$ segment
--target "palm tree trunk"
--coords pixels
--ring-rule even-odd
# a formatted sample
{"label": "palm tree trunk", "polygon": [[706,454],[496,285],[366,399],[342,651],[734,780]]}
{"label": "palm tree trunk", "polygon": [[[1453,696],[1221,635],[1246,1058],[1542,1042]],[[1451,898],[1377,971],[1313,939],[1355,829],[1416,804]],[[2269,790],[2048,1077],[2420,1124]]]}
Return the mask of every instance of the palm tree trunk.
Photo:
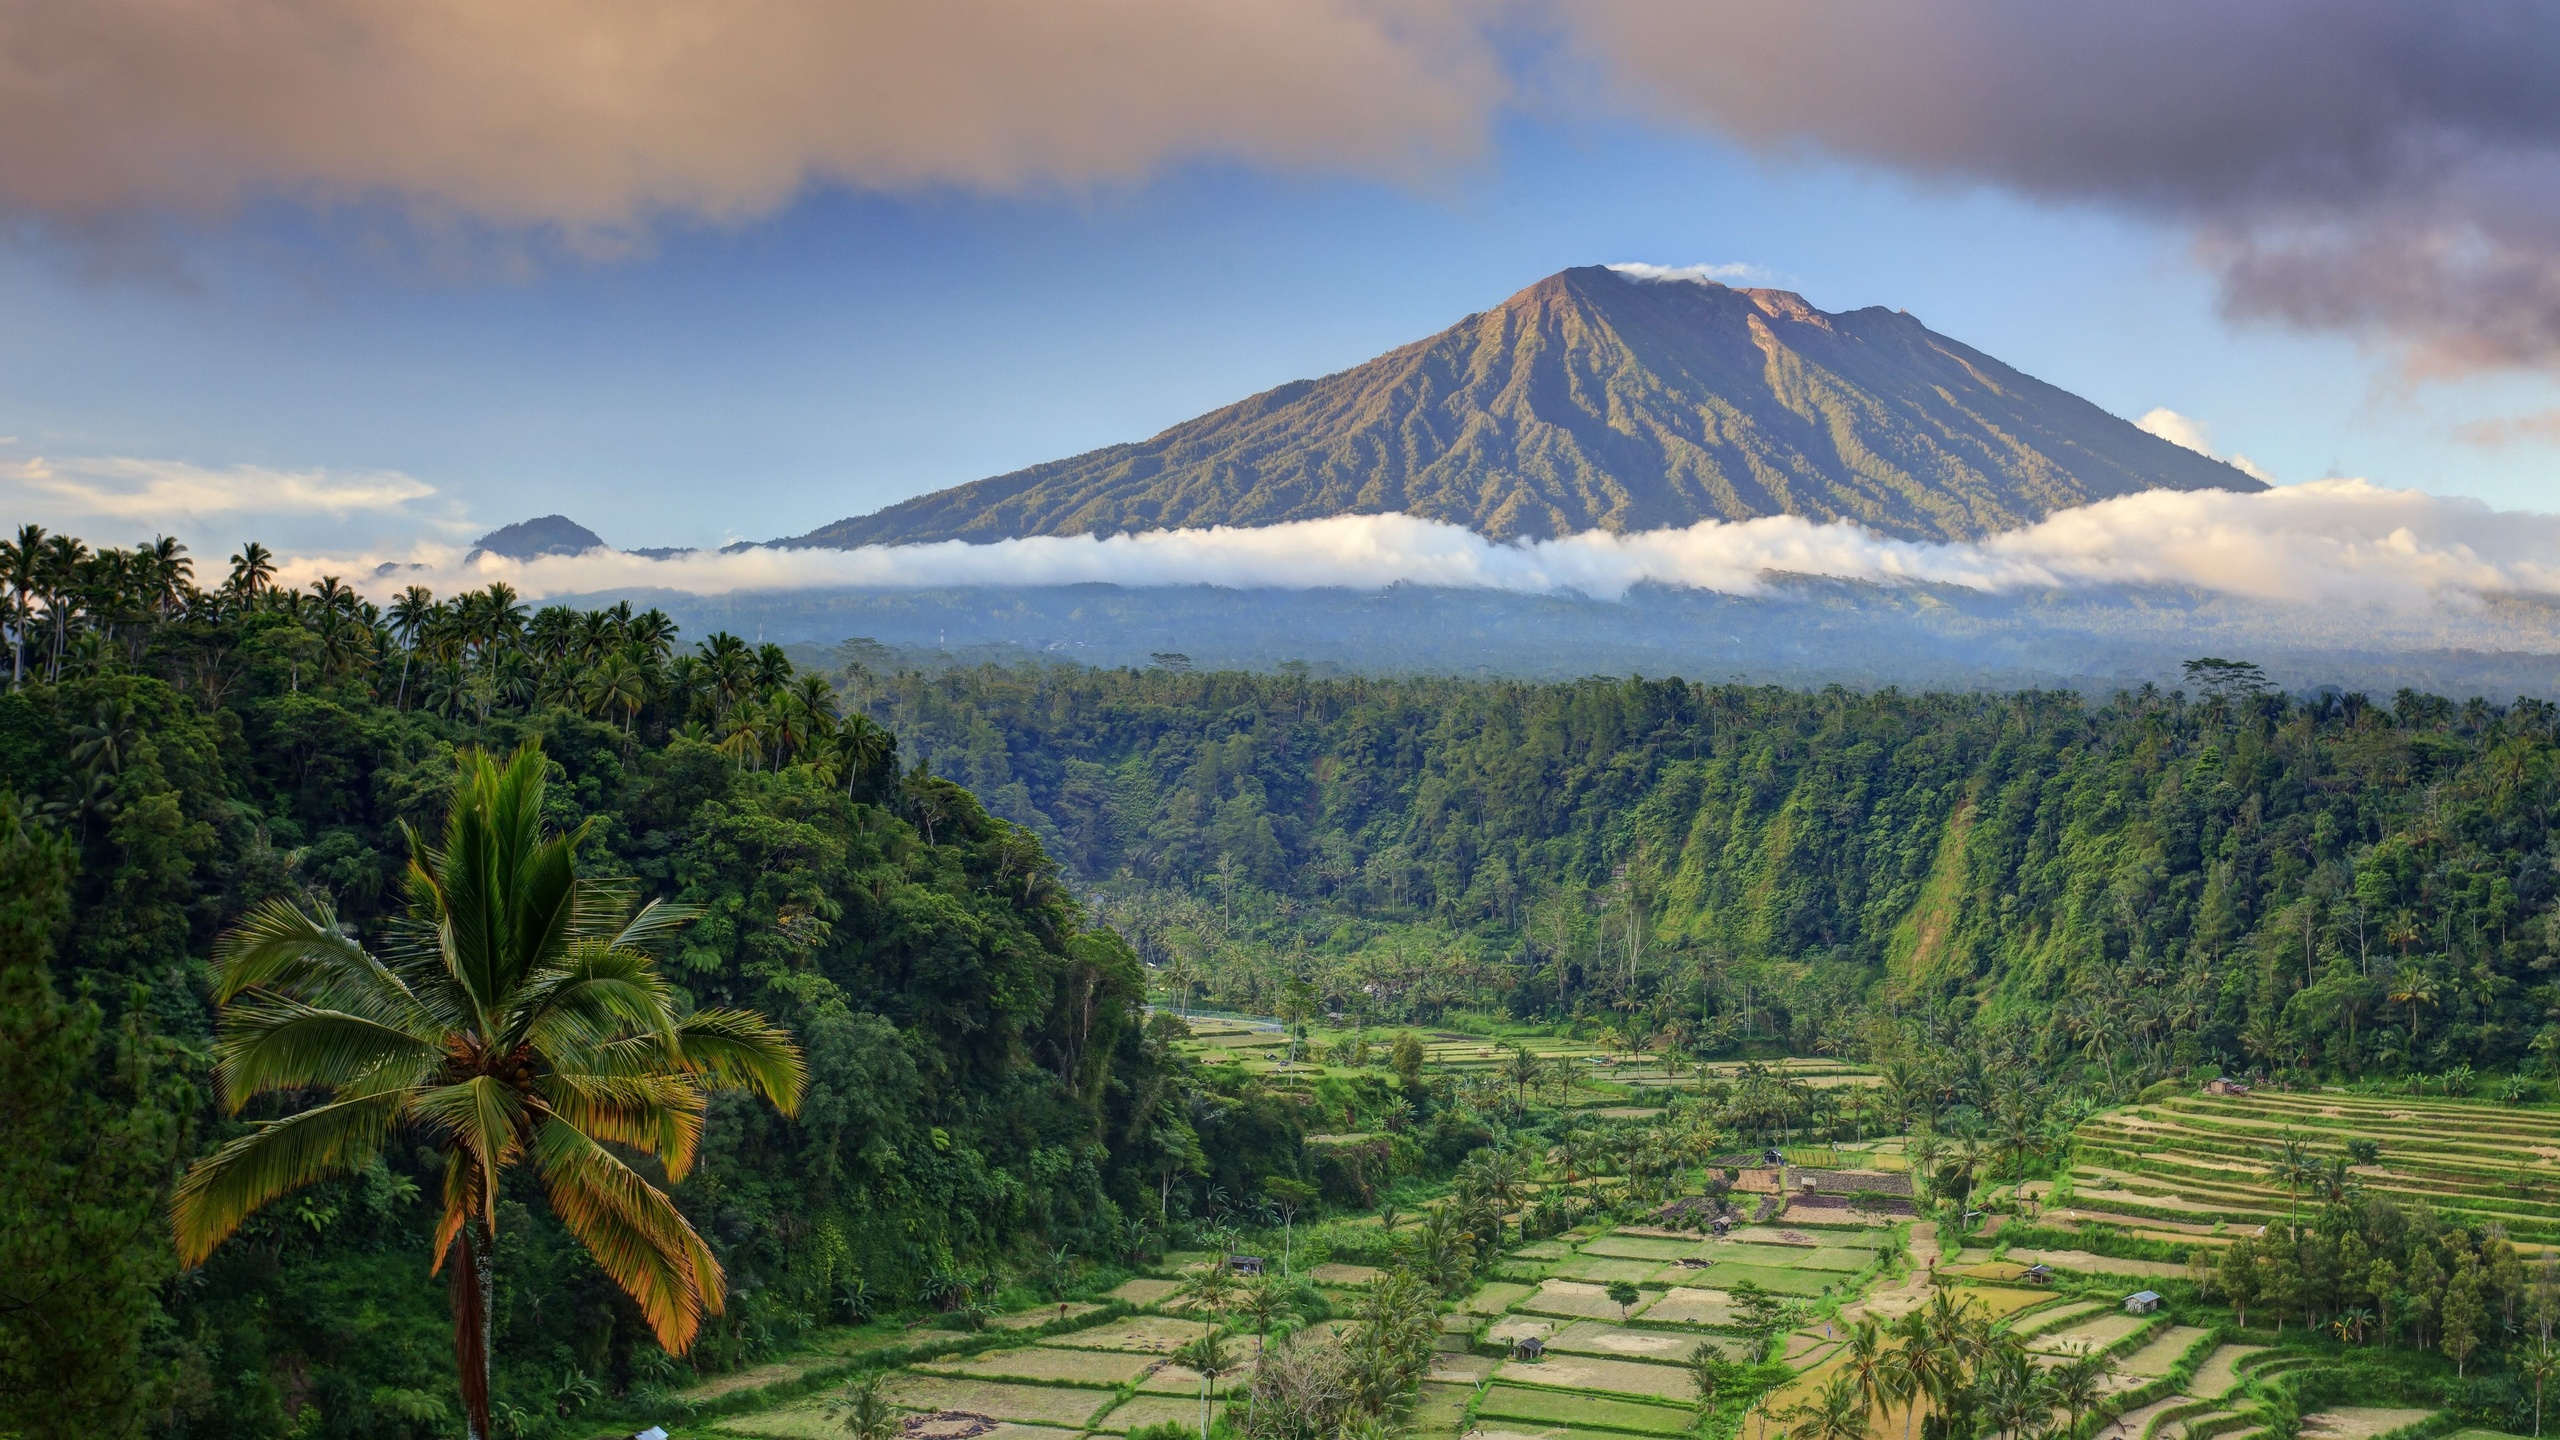
{"label": "palm tree trunk", "polygon": [[449,1256],[449,1283],[458,1378],[464,1407],[467,1440],[490,1440],[490,1337],[489,1310],[494,1270],[478,1239],[476,1222],[464,1225]]}

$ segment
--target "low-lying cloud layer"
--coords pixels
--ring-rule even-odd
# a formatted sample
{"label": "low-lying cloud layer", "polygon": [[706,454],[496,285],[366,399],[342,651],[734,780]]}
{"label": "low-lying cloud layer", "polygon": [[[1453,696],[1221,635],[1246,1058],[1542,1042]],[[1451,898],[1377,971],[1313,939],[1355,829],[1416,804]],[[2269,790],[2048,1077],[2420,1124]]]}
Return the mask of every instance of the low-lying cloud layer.
{"label": "low-lying cloud layer", "polygon": [[1499,544],[1457,527],[1398,514],[1339,517],[1260,528],[1160,531],[1111,538],[1057,537],[848,550],[762,548],[653,560],[607,551],[521,562],[486,556],[469,566],[452,556],[376,578],[368,561],[296,561],[290,572],[300,580],[353,572],[377,595],[418,583],[442,592],[502,580],[530,598],[652,587],[697,594],[835,587],[1043,586],[1094,583],[1134,586],[1210,585],[1237,588],[1373,588],[1410,584],[1618,598],[1644,582],[1758,595],[1784,574],[1893,584],[1933,583],[1996,591],[2175,585],[2267,602],[2410,612],[2506,595],[2560,596],[2560,516],[2496,511],[2481,503],[2334,479],[2252,493],[2155,491],[2065,511],[2037,525],[1966,545],[1889,540],[1852,525],[1781,517],[1617,536],[1596,531],[1533,544]]}
{"label": "low-lying cloud layer", "polygon": [[2116,6],[2029,0],[1197,0],[951,0],[923,6],[871,0],[83,0],[0,0],[0,212],[88,226],[155,211],[217,213],[253,200],[402,205],[427,220],[542,228],[609,244],[662,216],[732,222],[773,212],[809,187],[1035,189],[1132,181],[1193,158],[1426,179],[1474,160],[1508,106],[1590,115],[1638,110],[1773,154],[1816,151],[1909,173],[2136,212],[2187,228],[2235,314],[2378,336],[2423,370],[2560,363],[2560,9],[2540,0],[2167,0]]}

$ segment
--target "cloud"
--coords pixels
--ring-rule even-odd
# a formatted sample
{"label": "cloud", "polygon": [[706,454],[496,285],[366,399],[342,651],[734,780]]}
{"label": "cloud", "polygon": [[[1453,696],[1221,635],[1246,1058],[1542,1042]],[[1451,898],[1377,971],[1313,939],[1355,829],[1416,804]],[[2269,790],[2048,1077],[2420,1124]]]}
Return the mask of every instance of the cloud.
{"label": "cloud", "polygon": [[1660,282],[1709,282],[1727,284],[1754,284],[1772,278],[1764,268],[1747,262],[1705,263],[1674,267],[1638,262],[1624,262],[1607,265],[1608,269],[1637,280]]}
{"label": "cloud", "polygon": [[2205,424],[2165,407],[2157,407],[2135,421],[2137,428],[2200,454],[2228,463],[2253,478],[2265,483],[2273,483],[2273,476],[2243,455],[2223,455],[2212,448],[2208,429]]}
{"label": "cloud", "polygon": [[2435,6],[2392,0],[2161,0],[2139,5],[2056,4],[2041,0],[1557,0],[1572,46],[1624,96],[1654,115],[1702,125],[1768,154],[1822,152],[1928,177],[1992,184],[2034,197],[2093,202],[2189,226],[2234,315],[2368,334],[2398,346],[2422,372],[2560,362],[2560,70],[2560,9],[2526,0],[2458,0]]}
{"label": "cloud", "polygon": [[2489,449],[2498,449],[2517,444],[2560,445],[2560,408],[2520,416],[2493,418],[2466,422],[2454,428],[2455,438],[2463,443]]}
{"label": "cloud", "polygon": [[1474,154],[1507,83],[1487,35],[1446,1],[1302,0],[1279,6],[1231,0],[943,0],[927,6],[879,0],[544,0],[94,0],[72,5],[0,0],[0,205],[79,223],[155,208],[214,212],[263,195],[334,205],[383,199],[487,222],[606,234],[668,212],[726,221],[768,213],[814,182],[893,190],[937,185],[996,190],[1127,181],[1195,156],[1412,175]]}
{"label": "cloud", "polygon": [[2366,335],[2397,348],[2418,373],[2560,363],[2560,8],[2534,0],[2160,0],[2138,5],[2057,4],[2050,0],[1119,0],[951,0],[923,5],[877,0],[106,0],[0,0],[0,217],[38,218],[111,244],[139,216],[222,213],[269,198],[326,209],[390,202],[421,225],[556,231],[601,254],[666,218],[733,223],[771,213],[814,185],[1007,191],[1129,183],[1195,158],[1425,180],[1476,160],[1506,107],[1569,115],[1636,110],[1780,157],[1815,152],[1918,176],[2112,208],[2185,227],[2232,315]]}
{"label": "cloud", "polygon": [[241,514],[348,516],[360,512],[398,511],[435,494],[434,487],[394,471],[283,470],[250,465],[210,468],[176,461],[112,457],[35,459],[0,464],[0,492],[10,492],[14,505],[34,504],[54,513],[158,524],[165,529],[175,520]]}
{"label": "cloud", "polygon": [[1821,524],[1786,516],[1621,535],[1593,532],[1528,544],[1495,543],[1459,527],[1397,514],[1338,517],[1249,529],[1223,528],[839,550],[759,548],[650,560],[610,551],[518,562],[487,555],[467,565],[449,549],[424,557],[427,568],[371,578],[375,558],[293,561],[288,576],[353,575],[377,592],[421,582],[443,593],[503,580],[531,598],[649,587],[698,594],[841,587],[1041,586],[1075,584],[1367,589],[1406,584],[1619,598],[1645,582],[1758,595],[1784,574],[1892,584],[1930,583],[2001,592],[2171,586],[2279,603],[2406,613],[2473,606],[2493,595],[2560,596],[2560,515],[2497,511],[2479,502],[2383,488],[2361,480],[2328,480],[2252,493],[2152,491],[2061,512],[2041,523],[1975,543],[1941,544],[1886,539],[1847,522]]}

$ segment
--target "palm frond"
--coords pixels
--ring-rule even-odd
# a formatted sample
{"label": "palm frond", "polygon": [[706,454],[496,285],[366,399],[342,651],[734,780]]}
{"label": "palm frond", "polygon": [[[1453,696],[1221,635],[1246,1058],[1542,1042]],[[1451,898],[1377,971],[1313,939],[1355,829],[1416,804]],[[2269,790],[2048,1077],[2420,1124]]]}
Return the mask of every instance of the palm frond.
{"label": "palm frond", "polygon": [[183,1264],[198,1264],[257,1208],[282,1195],[325,1178],[359,1171],[380,1151],[402,1111],[408,1092],[392,1090],[321,1105],[259,1126],[192,1165],[176,1187],[172,1208],[177,1248]]}
{"label": "palm frond", "polygon": [[731,1010],[705,1010],[686,1017],[677,1030],[677,1041],[684,1067],[717,1087],[745,1089],[764,1096],[786,1115],[795,1114],[807,1078],[802,1053],[786,1031],[756,1013]]}
{"label": "palm frond", "polygon": [[521,1152],[520,1137],[532,1121],[520,1096],[490,1076],[475,1076],[466,1080],[413,1092],[409,1113],[446,1136],[480,1172],[475,1182],[482,1205],[482,1218],[494,1236],[497,1171]]}
{"label": "palm frond", "polygon": [[689,1172],[698,1145],[708,1101],[698,1081],[692,1076],[662,1073],[637,1076],[561,1072],[545,1076],[539,1083],[544,1101],[558,1118],[599,1140],[626,1145],[660,1157],[671,1180],[680,1180]]}
{"label": "palm frond", "polygon": [[675,904],[653,898],[620,927],[609,943],[615,948],[633,950],[656,957],[664,946],[680,928],[698,918],[703,913],[700,907]]}
{"label": "palm frond", "polygon": [[535,973],[521,992],[517,1015],[505,1042],[510,1047],[531,1038],[547,1050],[591,1047],[637,1031],[671,1043],[675,1032],[674,996],[646,955],[630,950],[614,950],[593,941],[574,945],[559,965]]}
{"label": "palm frond", "polygon": [[323,903],[315,916],[287,900],[277,897],[251,909],[239,924],[221,936],[213,947],[211,968],[215,1003],[220,1006],[251,988],[289,989],[325,1003],[332,997],[384,992],[405,997],[408,988],[340,926],[332,909]]}
{"label": "palm frond", "polygon": [[281,999],[237,1003],[225,1011],[214,1049],[217,1082],[226,1111],[236,1114],[252,1097],[270,1090],[347,1086],[388,1069],[399,1075],[401,1086],[421,1084],[442,1049],[434,1037],[374,1017]]}
{"label": "palm frond", "polygon": [[669,1199],[598,1144],[561,1120],[546,1121],[535,1137],[534,1162],[554,1212],[611,1276],[639,1305],[665,1350],[681,1354],[695,1338],[703,1312],[719,1313],[724,1281],[717,1260]]}

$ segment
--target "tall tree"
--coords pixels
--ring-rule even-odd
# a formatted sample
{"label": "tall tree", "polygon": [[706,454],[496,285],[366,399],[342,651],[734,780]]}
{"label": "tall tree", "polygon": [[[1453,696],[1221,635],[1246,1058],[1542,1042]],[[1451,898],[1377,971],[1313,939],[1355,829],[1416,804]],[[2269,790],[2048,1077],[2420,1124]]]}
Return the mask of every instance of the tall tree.
{"label": "tall tree", "polygon": [[670,1178],[681,1178],[693,1161],[711,1088],[744,1088],[793,1111],[806,1078],[797,1047],[759,1015],[723,1009],[682,1015],[650,952],[690,915],[654,901],[634,914],[621,890],[578,877],[576,852],[583,835],[543,832],[545,755],[529,742],[502,767],[482,751],[464,752],[439,846],[410,833],[409,912],[383,957],[365,950],[329,910],[273,900],[222,939],[214,956],[217,1081],[233,1114],[266,1093],[327,1092],[327,1100],[256,1126],[192,1168],[178,1187],[174,1216],[181,1259],[198,1264],[260,1206],[320,1178],[362,1170],[398,1131],[412,1131],[444,1155],[443,1208],[432,1246],[437,1270],[447,1268],[461,1391],[472,1440],[488,1437],[491,1268],[501,1170],[528,1162],[559,1218],[640,1307],[664,1347],[680,1353],[724,1298],[721,1266],[671,1200],[606,1147],[609,1142],[660,1157]]}

